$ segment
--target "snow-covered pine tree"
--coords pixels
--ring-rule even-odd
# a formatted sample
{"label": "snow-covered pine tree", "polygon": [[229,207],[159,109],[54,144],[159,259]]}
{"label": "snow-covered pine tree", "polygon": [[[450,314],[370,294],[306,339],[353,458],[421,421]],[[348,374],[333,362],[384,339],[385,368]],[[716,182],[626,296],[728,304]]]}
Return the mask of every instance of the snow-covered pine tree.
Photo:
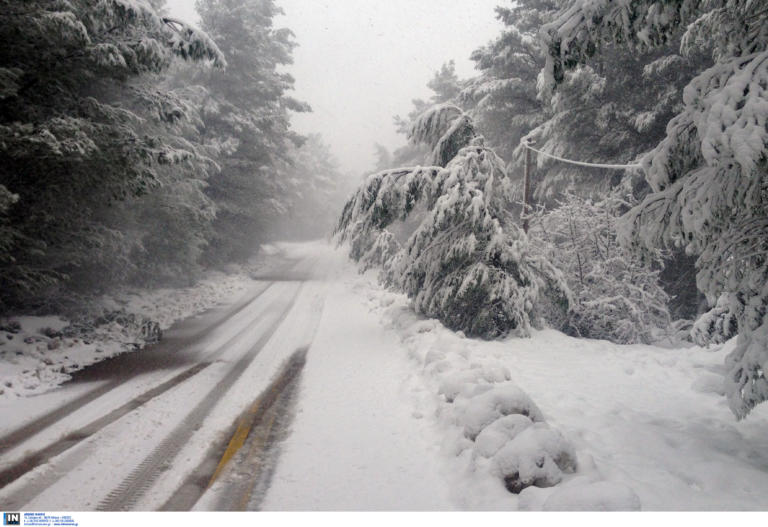
{"label": "snow-covered pine tree", "polygon": [[[509,162],[522,167],[524,150],[519,147],[522,136],[533,136],[537,141],[537,148],[567,158],[608,163],[629,162],[656,145],[664,136],[664,128],[682,99],[682,87],[692,78],[695,68],[706,61],[700,54],[682,58],[675,47],[680,37],[666,46],[641,54],[635,53],[609,43],[602,43],[599,60],[566,73],[554,96],[538,98],[536,86],[537,76],[546,62],[547,46],[537,35],[541,27],[555,16],[562,3],[549,0],[519,0],[509,7],[497,8],[497,16],[505,26],[500,35],[488,44],[474,52],[472,57],[480,74],[468,82],[459,99],[462,104],[471,106],[470,112],[486,138],[488,144]],[[649,190],[641,176],[612,170],[579,167],[536,156],[537,164],[532,173],[536,201],[551,209],[569,193],[601,199],[611,187],[631,185],[635,197],[643,197]],[[673,297],[670,307],[676,317],[693,318],[697,310],[693,263],[680,252],[669,251],[669,263],[662,275],[664,286]],[[519,183],[515,189],[516,202],[522,200],[522,189]]]}
{"label": "snow-covered pine tree", "polygon": [[[663,140],[665,127],[681,104],[683,88],[694,75],[694,68],[703,64],[700,57],[683,58],[674,51],[674,41],[671,46],[660,47],[652,52],[635,53],[604,42],[598,61],[590,65],[580,65],[564,74],[563,80],[546,105],[546,119],[528,135],[537,140],[537,148],[560,157],[589,161],[595,163],[628,164]],[[618,171],[569,165],[540,156],[536,195],[539,200],[551,202],[568,192],[599,194],[610,188],[616,188],[627,177],[633,177],[634,191],[639,197],[647,193],[648,187],[639,175]]]}
{"label": "snow-covered pine tree", "polygon": [[[157,171],[159,186],[147,194],[130,197],[109,207],[106,217],[123,232],[126,240],[131,240],[132,250],[130,257],[132,270],[129,281],[139,286],[160,285],[189,286],[195,282],[202,270],[201,257],[212,235],[212,226],[215,216],[215,205],[205,193],[208,179],[217,172],[218,166],[211,157],[212,150],[203,146],[200,134],[202,123],[199,116],[198,103],[205,95],[205,90],[194,86],[178,89],[171,89],[172,73],[168,78],[148,80],[156,87],[176,98],[179,118],[170,123],[157,119],[146,118],[142,130],[149,135],[159,135],[179,150],[193,154],[161,167]],[[184,66],[179,63],[174,69]]]}
{"label": "snow-covered pine tree", "polygon": [[738,418],[744,418],[755,405],[768,399],[768,276],[768,155],[768,10],[763,2],[752,0],[717,0],[705,2],[694,0],[615,2],[608,0],[576,0],[543,29],[549,40],[549,57],[540,78],[540,89],[545,93],[564,80],[565,71],[590,60],[603,42],[614,42],[640,51],[664,45],[679,28],[685,28],[680,54],[710,50],[715,64],[699,73],[685,88],[682,109],[668,124],[665,138],[642,159],[652,193],[628,214],[624,222],[624,239],[644,247],[682,246],[697,257],[697,284],[713,303],[724,292],[730,293],[733,313],[737,316],[740,334],[736,348],[727,360],[727,394],[731,409]]}
{"label": "snow-covered pine tree", "polygon": [[507,161],[511,161],[522,137],[543,122],[547,114],[545,103],[537,98],[536,79],[545,61],[546,49],[536,37],[541,25],[557,12],[558,6],[554,0],[519,0],[509,7],[496,7],[497,17],[505,26],[500,35],[472,53],[471,57],[479,74],[467,82],[458,98],[463,107],[468,107],[479,128],[483,129],[488,145]]}
{"label": "snow-covered pine tree", "polygon": [[0,0],[0,159],[0,185],[16,197],[4,214],[3,224],[12,228],[13,236],[5,237],[0,262],[0,304],[5,308],[41,300],[40,289],[57,284],[80,285],[78,276],[91,283],[98,277],[106,282],[123,273],[132,251],[122,231],[104,220],[104,209],[119,200],[146,193],[159,184],[161,167],[195,157],[193,152],[158,135],[146,134],[147,118],[171,123],[183,117],[182,107],[173,96],[146,83],[132,81],[164,71],[174,58],[225,64],[221,52],[203,32],[161,15],[154,5],[144,0],[82,0],[24,1]]}
{"label": "snow-covered pine tree", "polygon": [[566,194],[565,198],[554,209],[536,214],[530,233],[531,242],[552,264],[563,272],[573,296],[566,329],[570,333],[582,337],[604,339],[623,344],[642,342],[650,343],[660,330],[666,329],[671,322],[667,306],[669,298],[659,283],[660,254],[656,254],[655,262],[645,261],[617,243],[615,222],[622,211],[630,204],[616,195],[596,201],[579,197],[573,194]]}
{"label": "snow-covered pine tree", "polygon": [[[416,120],[410,134],[413,140],[427,142],[440,166],[395,169],[372,175],[346,204],[337,229],[340,242],[349,242],[352,258],[361,262],[363,267],[382,267],[381,280],[388,285],[403,290],[412,300],[417,312],[439,319],[450,328],[484,338],[494,338],[508,334],[527,335],[530,327],[544,317],[562,319],[568,307],[568,290],[558,271],[545,259],[531,253],[525,235],[512,219],[509,209],[509,180],[502,161],[476,134],[471,119],[455,106],[444,104],[431,108]],[[452,159],[446,159],[450,152],[454,152]]]}
{"label": "snow-covered pine tree", "polygon": [[209,96],[202,102],[202,137],[206,144],[220,150],[217,159],[221,168],[210,180],[206,192],[218,207],[214,236],[206,254],[207,263],[218,264],[248,258],[270,228],[289,211],[289,205],[283,197],[290,194],[279,166],[290,158],[289,153],[302,140],[290,130],[289,111],[308,111],[309,107],[285,94],[293,87],[293,78],[279,68],[292,62],[291,52],[295,46],[290,29],[276,29],[273,25],[274,18],[282,12],[273,0],[200,0],[197,4],[202,27],[219,45],[228,63],[228,69],[206,72],[192,79],[206,88]]}
{"label": "snow-covered pine tree", "polygon": [[[465,83],[459,79],[455,71],[455,61],[450,61],[443,64],[440,69],[436,71],[426,86],[433,92],[428,100],[416,99],[412,101],[413,108],[405,119],[395,115],[394,120],[398,133],[410,138],[412,123],[432,106],[455,103]],[[392,155],[392,163],[383,168],[395,166],[406,166],[431,162],[431,151],[426,143],[408,140],[407,144],[395,150]]]}

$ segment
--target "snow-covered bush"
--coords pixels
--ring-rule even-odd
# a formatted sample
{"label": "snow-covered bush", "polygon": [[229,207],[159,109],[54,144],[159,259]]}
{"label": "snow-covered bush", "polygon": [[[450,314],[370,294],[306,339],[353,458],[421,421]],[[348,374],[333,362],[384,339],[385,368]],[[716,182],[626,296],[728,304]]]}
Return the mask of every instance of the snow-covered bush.
{"label": "snow-covered bush", "polygon": [[[457,114],[454,106],[442,105],[428,112],[416,121],[412,136],[420,140],[429,140],[434,150],[435,161],[444,161],[445,155],[465,143],[445,166],[405,168],[373,174],[346,204],[337,229],[340,242],[349,242],[352,258],[362,262],[364,267],[381,266],[381,278],[387,285],[401,289],[411,298],[417,312],[439,319],[449,327],[472,336],[495,338],[512,332],[524,336],[543,314],[539,306],[546,305],[565,313],[568,305],[567,288],[559,273],[546,259],[531,252],[525,234],[512,220],[510,212],[510,182],[501,159],[482,144],[482,138],[475,137],[471,122],[465,114]],[[388,228],[402,227],[414,214],[421,214],[402,245]]]}
{"label": "snow-covered bush", "polygon": [[556,209],[538,214],[530,233],[531,243],[563,273],[573,296],[567,324],[567,331],[578,336],[605,339],[620,343],[650,342],[655,329],[667,327],[671,323],[667,307],[668,297],[658,282],[659,272],[617,243],[615,229],[619,207],[626,206],[624,201],[611,198],[595,201],[568,194]]}
{"label": "snow-covered bush", "polygon": [[765,375],[768,358],[768,139],[768,13],[764,2],[753,0],[716,0],[704,2],[696,0],[614,2],[610,0],[574,0],[542,32],[548,36],[549,57],[540,77],[540,88],[544,93],[563,80],[565,71],[588,61],[602,43],[613,42],[638,50],[660,47],[682,28],[681,55],[709,51],[715,63],[693,79],[684,90],[682,110],[669,122],[664,140],[641,160],[652,192],[625,217],[623,238],[641,248],[685,247],[689,254],[697,254],[697,285],[712,301],[724,292],[730,293],[732,311],[737,314],[740,336],[736,347],[727,360],[728,397],[731,409],[741,419],[757,404],[768,399],[768,380]]}
{"label": "snow-covered bush", "polygon": [[715,306],[696,320],[691,330],[691,338],[695,344],[702,346],[715,345],[724,343],[738,334],[738,319],[736,314],[732,310],[732,302],[728,293],[720,296]]}
{"label": "snow-covered bush", "polygon": [[501,478],[510,492],[518,494],[527,487],[534,486],[544,488],[554,486],[562,481],[563,473],[571,473],[576,471],[576,455],[572,446],[561,434],[544,423],[536,423],[524,429],[496,453],[491,460],[494,472]]}
{"label": "snow-covered bush", "polygon": [[474,395],[465,406],[461,420],[464,424],[464,435],[473,441],[488,426],[503,417],[511,415],[521,415],[529,419],[533,422],[540,422],[544,420],[542,412],[535,404],[526,393],[521,390],[515,383],[509,381],[494,384],[489,390]]}

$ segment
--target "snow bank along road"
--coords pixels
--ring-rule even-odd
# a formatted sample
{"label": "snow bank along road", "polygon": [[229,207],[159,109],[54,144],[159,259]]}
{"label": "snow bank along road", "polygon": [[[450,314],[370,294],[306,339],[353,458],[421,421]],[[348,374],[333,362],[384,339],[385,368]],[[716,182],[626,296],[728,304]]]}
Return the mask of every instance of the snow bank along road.
{"label": "snow bank along road", "polygon": [[189,509],[196,505],[216,509],[245,509],[258,507],[273,475],[275,443],[284,436],[304,367],[321,317],[329,283],[327,279],[337,255],[321,244],[286,247],[271,267],[279,270],[255,278],[253,288],[238,303],[176,325],[161,344],[138,353],[123,355],[82,371],[70,383],[50,393],[17,401],[12,415],[3,419],[6,429],[0,432],[0,507],[4,510],[126,510]]}

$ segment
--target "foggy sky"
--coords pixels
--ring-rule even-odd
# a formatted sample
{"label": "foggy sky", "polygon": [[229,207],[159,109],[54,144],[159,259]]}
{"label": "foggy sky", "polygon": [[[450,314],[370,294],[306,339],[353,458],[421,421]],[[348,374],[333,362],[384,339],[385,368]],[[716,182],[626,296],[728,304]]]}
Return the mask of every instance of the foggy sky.
{"label": "foggy sky", "polygon": [[[314,113],[293,115],[294,129],[301,133],[321,133],[345,171],[358,175],[372,168],[374,157],[374,143],[378,142],[391,149],[402,144],[405,139],[396,134],[392,123],[393,115],[407,115],[413,98],[427,98],[430,93],[426,85],[441,64],[454,59],[460,78],[473,75],[473,63],[468,59],[471,52],[497,35],[501,28],[493,10],[496,5],[511,3],[507,0],[276,0],[286,14],[276,20],[276,26],[291,28],[299,45],[294,52],[294,64],[287,70],[296,78],[296,89],[292,96],[310,103]],[[167,0],[173,16],[195,22],[194,0]]]}

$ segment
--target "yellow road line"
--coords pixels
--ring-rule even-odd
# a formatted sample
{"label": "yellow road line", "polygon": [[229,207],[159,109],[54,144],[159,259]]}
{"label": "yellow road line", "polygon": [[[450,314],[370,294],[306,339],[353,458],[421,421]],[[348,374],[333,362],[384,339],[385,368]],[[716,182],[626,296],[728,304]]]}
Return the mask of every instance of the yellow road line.
{"label": "yellow road line", "polygon": [[208,488],[210,488],[228,463],[244,444],[250,432],[261,401],[259,400],[253,406],[245,417],[241,420],[222,457],[217,467],[208,484]]}
{"label": "yellow road line", "polygon": [[254,440],[253,444],[247,456],[251,459],[255,459],[254,467],[250,485],[242,495],[239,503],[238,510],[242,511],[246,510],[259,476],[261,465],[261,460],[255,457],[256,453],[264,448],[277,416],[277,411],[273,410],[272,414],[266,426],[266,428],[260,436],[258,441]]}
{"label": "yellow road line", "polygon": [[[209,482],[207,487],[210,488],[233,457],[244,445],[252,429],[258,415],[261,409],[262,401],[267,397],[261,396],[249,409],[247,413],[240,421],[237,428],[226,449],[214,473]],[[283,375],[274,383],[268,393],[271,397],[287,373],[283,373]]]}

